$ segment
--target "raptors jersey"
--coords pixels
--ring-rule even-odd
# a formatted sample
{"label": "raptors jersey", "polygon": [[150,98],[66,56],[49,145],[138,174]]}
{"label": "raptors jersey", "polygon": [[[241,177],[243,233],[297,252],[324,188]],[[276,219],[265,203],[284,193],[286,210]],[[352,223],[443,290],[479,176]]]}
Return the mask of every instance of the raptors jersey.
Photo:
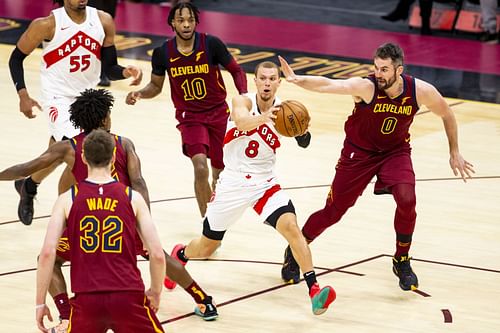
{"label": "raptors jersey", "polygon": [[353,112],[348,118],[345,124],[346,141],[362,149],[374,152],[385,152],[393,150],[394,148],[409,147],[410,136],[409,131],[410,126],[419,107],[416,98],[415,79],[407,75],[402,75],[404,87],[403,92],[397,97],[393,99],[389,98],[384,90],[378,88],[374,75],[367,77],[374,83],[375,87],[374,95],[370,103],[359,102],[355,104]]}
{"label": "raptors jersey", "polygon": [[83,90],[95,87],[99,81],[101,66],[101,48],[105,35],[104,30],[96,9],[86,6],[86,19],[82,24],[78,24],[71,20],[63,6],[52,11],[55,21],[55,31],[52,40],[48,42],[44,41],[43,46],[41,69],[41,81],[42,97],[47,103],[56,96],[77,97]]}
{"label": "raptors jersey", "polygon": [[[232,120],[229,120],[224,140],[223,154],[225,169],[246,173],[261,174],[273,172],[276,160],[276,149],[280,147],[280,136],[275,129],[272,122],[264,124],[250,131],[239,131]],[[256,98],[256,93],[247,95],[252,101],[252,107],[251,114],[255,116],[259,114]],[[273,103],[277,106],[280,102],[277,97]]]}
{"label": "raptors jersey", "polygon": [[168,59],[166,60],[171,92],[171,97],[177,111],[188,111],[193,112],[210,110],[225,103],[226,94],[226,90],[218,64],[211,64],[208,58],[213,56],[208,54],[207,41],[207,34],[195,32],[195,44],[192,52],[188,54],[180,53],[177,49],[176,43],[174,38],[166,42]]}
{"label": "raptors jersey", "polygon": [[[115,135],[112,134],[115,140],[115,146],[113,154],[116,159],[112,165],[112,177],[116,180],[130,187],[130,181],[128,176],[127,159],[127,154],[122,145],[122,140],[121,136]],[[88,174],[87,165],[82,161],[83,142],[87,133],[81,133],[70,140],[70,141],[75,151],[75,161],[73,165],[72,172],[75,178],[76,182],[80,182],[86,179]]]}
{"label": "raptors jersey", "polygon": [[73,202],[67,220],[67,226],[71,263],[71,285],[73,293],[108,291],[144,291],[144,286],[136,261],[136,228],[137,222],[131,202],[132,192],[131,188],[115,181],[104,184],[99,184],[83,181],[71,188]]}

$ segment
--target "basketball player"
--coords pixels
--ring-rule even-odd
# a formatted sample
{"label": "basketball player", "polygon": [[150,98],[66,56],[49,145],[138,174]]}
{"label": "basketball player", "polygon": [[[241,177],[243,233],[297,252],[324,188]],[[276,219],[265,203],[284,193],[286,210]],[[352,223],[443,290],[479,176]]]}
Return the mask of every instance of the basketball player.
{"label": "basketball player", "polygon": [[[22,35],[10,57],[9,65],[12,78],[19,96],[20,111],[28,118],[35,118],[34,108],[41,109],[48,119],[50,137],[49,144],[71,138],[79,133],[79,129],[73,127],[69,119],[68,107],[80,92],[86,89],[95,87],[99,80],[102,65],[110,79],[119,80],[132,77],[131,85],[137,85],[141,82],[142,72],[137,66],[123,67],[117,64],[116,49],[114,45],[115,28],[111,15],[87,6],[87,0],[53,0],[62,7],[53,10],[49,16],[35,19]],[[16,181],[15,186],[20,196],[18,215],[22,223],[30,226],[34,213],[33,200],[37,192],[37,185],[60,164],[59,162],[24,179]],[[42,101],[41,105],[29,95],[24,79],[23,61],[39,44],[43,45],[41,68],[41,85]]]}
{"label": "basketball player", "polygon": [[[355,106],[352,114],[345,123],[346,136],[334,177],[324,208],[312,214],[302,229],[302,233],[308,242],[311,242],[330,226],[338,222],[345,213],[356,201],[373,177],[376,175],[375,194],[392,194],[396,203],[394,223],[396,238],[396,249],[393,259],[393,272],[399,277],[399,286],[404,290],[411,290],[418,287],[418,278],[411,268],[409,252],[416,220],[416,212],[415,177],[411,159],[410,137],[409,128],[420,106],[425,105],[442,120],[448,140],[450,156],[449,163],[455,175],[460,175],[464,181],[474,173],[473,166],[463,158],[459,151],[457,123],[454,114],[441,95],[433,85],[403,73],[404,57],[402,49],[397,44],[387,43],[377,49],[374,56],[375,73],[366,78],[357,77],[344,80],[337,80],[316,76],[296,76],[286,61],[280,57],[281,67],[287,80],[311,91],[337,94],[352,95]],[[299,274],[297,264],[288,247],[285,252],[285,260],[282,271],[282,278],[292,283],[299,283]]]}
{"label": "basketball player", "polygon": [[[196,27],[199,22],[199,11],[192,3],[178,2],[169,12],[168,21],[176,36],[155,49],[152,56],[152,69],[151,80],[143,89],[129,93],[126,99],[127,104],[133,105],[141,98],[152,98],[161,93],[165,78],[165,72],[168,72],[172,100],[176,109],[177,127],[181,133],[183,153],[191,159],[194,169],[194,182],[195,194],[201,216],[205,215],[206,207],[219,174],[223,168],[222,147],[229,112],[226,100],[226,91],[220,70],[218,65],[224,66],[231,74],[239,94],[247,93],[246,75],[230,54],[221,40],[214,36],[196,32]],[[211,159],[212,175],[212,189],[209,183],[209,169],[207,163],[207,157]]]}
{"label": "basketball player", "polygon": [[[60,194],[68,190],[71,184],[84,181],[87,176],[87,170],[81,156],[84,138],[95,129],[103,129],[109,132],[111,125],[111,109],[114,100],[111,94],[103,89],[90,89],[81,93],[70,107],[70,119],[76,128],[81,128],[83,132],[72,139],[57,142],[49,147],[42,155],[31,161],[10,167],[0,172],[0,180],[12,180],[37,171],[59,160],[66,162],[72,181],[67,186],[59,188]],[[149,207],[149,196],[147,186],[142,176],[140,161],[132,141],[124,136],[112,135],[115,139],[116,152],[114,157],[112,177],[139,192]],[[58,247],[56,262],[54,267],[53,278],[49,290],[59,311],[61,322],[54,332],[64,333],[67,326],[70,313],[70,308],[65,281],[61,268],[65,261],[70,261],[70,253],[67,238],[63,237]],[[204,320],[213,320],[217,318],[217,310],[212,300],[192,278],[185,268],[165,253],[168,274],[174,281],[179,283],[201,308],[200,314]],[[143,255],[142,243],[138,239],[137,253]]]}
{"label": "basketball player", "polygon": [[298,261],[309,289],[313,313],[319,315],[326,311],[330,303],[335,299],[336,295],[332,287],[328,286],[321,289],[318,285],[313,267],[310,250],[297,225],[294,206],[277,181],[274,171],[277,150],[280,146],[280,136],[274,127],[273,121],[279,102],[275,95],[280,84],[279,69],[277,65],[271,62],[264,62],[257,65],[255,72],[255,82],[258,93],[245,96],[237,96],[233,98],[231,115],[224,141],[224,159],[225,167],[218,181],[217,188],[207,208],[207,213],[203,222],[203,231],[201,237],[193,240],[186,246],[180,244],[174,247],[171,256],[186,264],[188,259],[209,257],[220,245],[227,229],[238,220],[246,209],[250,207],[263,218],[265,223],[276,229],[289,243]]}
{"label": "basketball player", "polygon": [[[115,333],[126,332],[164,332],[155,312],[159,309],[165,266],[165,259],[158,235],[145,201],[139,193],[114,179],[111,174],[115,144],[113,136],[103,130],[98,129],[87,135],[83,143],[83,161],[88,167],[88,177],[60,196],[54,205],[43,246],[40,253],[37,271],[36,316],[38,328],[47,333],[43,320],[46,315],[52,321],[50,311],[45,302],[46,296],[50,283],[59,239],[66,228],[71,253],[71,286],[75,295],[72,299],[69,327],[71,332],[105,332],[111,328]],[[148,251],[151,280],[151,286],[146,292],[136,260],[136,232],[140,235]]]}

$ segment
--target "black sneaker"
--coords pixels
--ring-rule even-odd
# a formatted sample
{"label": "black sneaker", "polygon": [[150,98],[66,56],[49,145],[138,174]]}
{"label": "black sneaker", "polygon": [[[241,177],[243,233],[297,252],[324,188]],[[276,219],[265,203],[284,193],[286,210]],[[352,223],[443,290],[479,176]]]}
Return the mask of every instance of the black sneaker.
{"label": "black sneaker", "polygon": [[26,188],[26,184],[25,186],[26,179],[17,179],[14,184],[16,190],[20,196],[20,199],[18,207],[18,216],[21,222],[26,225],[31,225],[34,214],[34,202],[35,195],[27,193]]}
{"label": "black sneaker", "polygon": [[284,261],[281,272],[281,275],[284,282],[290,284],[295,284],[299,283],[300,279],[300,269],[296,261],[293,256],[290,246],[288,246],[285,251],[284,256]]}
{"label": "black sneaker", "polygon": [[209,297],[209,301],[211,301],[207,304],[197,304],[197,305],[194,310],[194,313],[199,316],[202,317],[203,320],[208,321],[212,321],[218,318],[218,313],[215,305],[212,300],[210,296]]}
{"label": "black sneaker", "polygon": [[395,275],[399,277],[399,286],[404,290],[414,290],[418,288],[418,280],[416,275],[413,271],[411,267],[410,262],[411,257],[407,256],[402,256],[398,259],[394,257],[392,258],[393,263],[393,271]]}

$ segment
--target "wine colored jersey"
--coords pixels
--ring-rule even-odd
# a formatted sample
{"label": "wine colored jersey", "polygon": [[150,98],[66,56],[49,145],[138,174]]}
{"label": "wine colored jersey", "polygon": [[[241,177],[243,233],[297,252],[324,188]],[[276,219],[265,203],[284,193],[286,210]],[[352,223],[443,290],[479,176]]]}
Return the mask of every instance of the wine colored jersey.
{"label": "wine colored jersey", "polygon": [[73,293],[109,291],[144,291],[144,285],[136,261],[136,231],[137,221],[131,203],[132,192],[131,188],[116,181],[104,184],[95,184],[84,180],[71,188],[73,202],[67,221],[68,240],[71,249],[70,253],[71,263],[71,285]]}
{"label": "wine colored jersey", "polygon": [[219,65],[227,66],[232,58],[224,44],[217,37],[208,35],[204,33],[195,32],[195,42],[193,51],[188,54],[178,52],[175,38],[168,40],[162,45],[154,50],[152,58],[153,74],[163,76],[168,72],[172,100],[177,111],[183,111],[200,112],[210,110],[225,103],[226,95],[226,90],[220,70]]}
{"label": "wine colored jersey", "polygon": [[367,78],[372,81],[375,86],[374,95],[370,103],[360,102],[356,103],[353,112],[348,118],[344,127],[346,135],[346,141],[355,146],[364,150],[375,152],[385,152],[390,151],[396,148],[409,147],[410,136],[409,131],[410,126],[419,107],[416,98],[415,79],[408,75],[402,75],[404,87],[403,92],[397,97],[393,99],[389,98],[384,90],[378,88],[374,74]]}
{"label": "wine colored jersey", "polygon": [[[115,160],[112,166],[112,177],[116,180],[130,187],[130,180],[128,175],[127,160],[127,154],[122,144],[122,137],[114,134],[115,144],[114,154]],[[75,151],[75,161],[72,170],[74,176],[77,183],[86,179],[88,174],[87,168],[82,159],[83,143],[86,133],[81,133],[70,140],[70,141]]]}

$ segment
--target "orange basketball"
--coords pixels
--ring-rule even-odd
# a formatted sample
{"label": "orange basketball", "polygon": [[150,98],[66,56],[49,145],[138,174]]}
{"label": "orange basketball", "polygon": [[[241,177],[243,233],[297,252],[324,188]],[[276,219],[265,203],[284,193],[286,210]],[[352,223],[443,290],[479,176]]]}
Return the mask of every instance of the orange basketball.
{"label": "orange basketball", "polygon": [[309,124],[310,118],[309,114],[305,106],[301,103],[295,100],[287,100],[282,102],[278,111],[276,114],[275,125],[276,130],[282,135],[288,137],[294,137],[302,135],[306,132]]}

